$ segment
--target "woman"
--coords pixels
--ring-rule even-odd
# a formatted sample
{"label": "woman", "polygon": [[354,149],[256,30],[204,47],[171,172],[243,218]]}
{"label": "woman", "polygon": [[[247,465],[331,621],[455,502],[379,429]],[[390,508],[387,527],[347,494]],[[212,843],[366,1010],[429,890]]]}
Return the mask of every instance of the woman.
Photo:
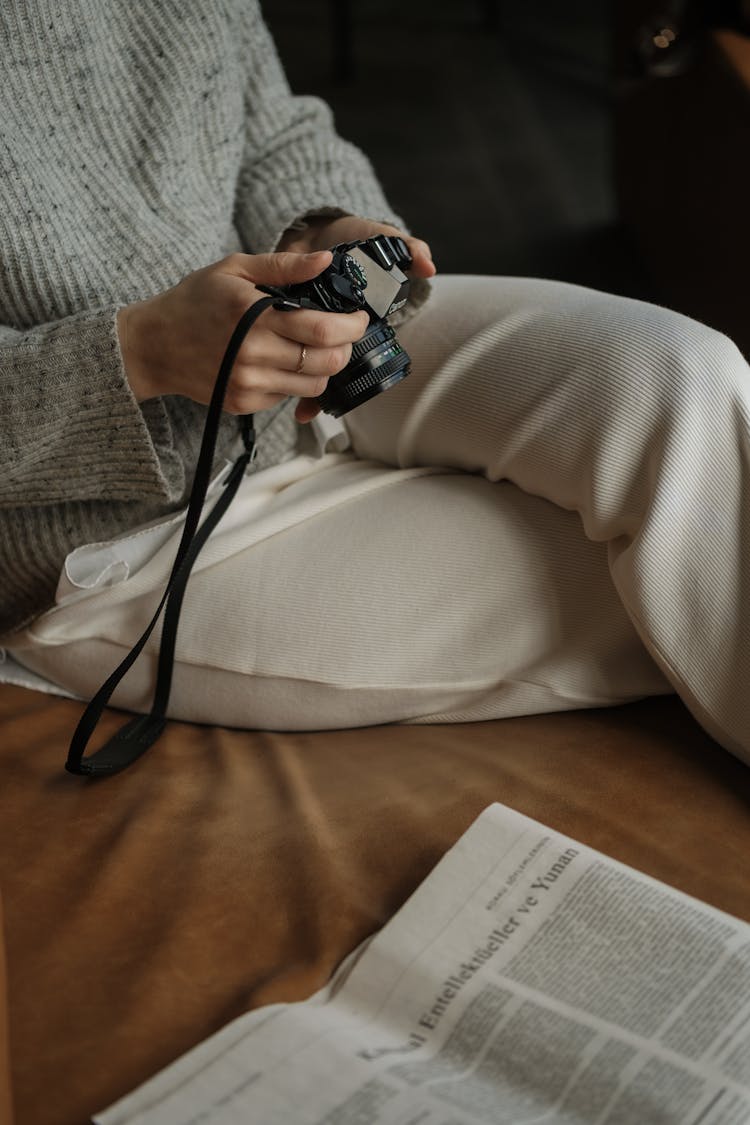
{"label": "woman", "polygon": [[[343,426],[317,420],[315,400],[364,330],[364,315],[266,311],[244,342],[227,394],[216,469],[237,443],[239,413],[257,414],[260,459],[196,565],[182,613],[170,714],[184,719],[250,727],[316,729],[395,721],[440,723],[609,704],[676,690],[707,731],[737,755],[750,757],[750,716],[743,702],[750,654],[742,625],[750,618],[746,532],[748,367],[730,340],[695,322],[654,306],[560,283],[525,279],[437,277],[425,302],[433,267],[427,243],[407,236],[413,259],[412,301],[397,335],[414,361],[409,379],[348,415]],[[137,638],[157,604],[173,557],[215,373],[233,326],[263,285],[306,281],[327,266],[330,245],[400,228],[363,155],[335,135],[328,110],[316,99],[292,98],[255,2],[147,4],[125,12],[91,0],[87,4],[19,5],[3,24],[3,207],[0,214],[2,414],[2,642],[20,664],[70,692],[89,697]],[[112,697],[120,706],[146,712],[154,684],[154,643]]]}

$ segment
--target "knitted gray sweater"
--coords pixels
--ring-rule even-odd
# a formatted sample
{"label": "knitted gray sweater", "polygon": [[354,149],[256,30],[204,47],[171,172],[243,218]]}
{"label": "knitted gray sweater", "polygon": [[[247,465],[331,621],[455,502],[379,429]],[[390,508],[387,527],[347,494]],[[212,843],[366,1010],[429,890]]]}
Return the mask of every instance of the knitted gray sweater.
{"label": "knitted gray sweater", "polygon": [[[115,325],[117,308],[171,287],[189,272],[238,249],[266,253],[301,215],[332,208],[397,224],[366,158],[335,135],[329,109],[315,98],[292,97],[255,0],[150,0],[113,4],[100,0],[11,0],[0,16],[0,634],[21,626],[52,602],[61,564],[72,547],[116,535],[181,506],[189,490],[204,420],[204,408],[176,395],[137,405],[124,374]],[[287,404],[258,416],[260,465],[276,462],[294,447],[296,427]],[[236,436],[237,422],[225,415],[218,451],[225,452]]]}

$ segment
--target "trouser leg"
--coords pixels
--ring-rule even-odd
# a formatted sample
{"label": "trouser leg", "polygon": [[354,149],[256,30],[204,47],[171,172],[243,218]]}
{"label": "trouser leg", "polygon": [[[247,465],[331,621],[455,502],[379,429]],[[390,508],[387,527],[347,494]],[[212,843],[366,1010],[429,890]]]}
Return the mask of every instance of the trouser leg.
{"label": "trouser leg", "polygon": [[[239,516],[262,480],[248,477],[226,527],[199,557],[183,606],[169,714],[173,718],[241,727],[312,730],[395,722],[458,722],[614,704],[671,690],[634,631],[609,578],[605,546],[585,539],[576,516],[506,482],[492,483],[472,473],[390,470],[380,463],[348,460],[302,479],[254,506],[253,521],[244,525]],[[173,555],[173,546],[120,586],[109,587],[40,619],[15,655],[27,666],[88,698],[136,640],[155,608]],[[139,712],[149,710],[157,660],[155,638],[118,688],[112,702]]]}
{"label": "trouser leg", "polygon": [[400,466],[438,464],[513,483],[526,492],[576,513],[587,538],[606,545],[612,582],[646,649],[697,718],[716,739],[741,756],[750,757],[750,707],[746,702],[750,657],[750,523],[746,514],[750,484],[750,374],[747,363],[729,339],[694,321],[652,305],[560,283],[521,279],[444,277],[436,280],[434,298],[398,335],[413,358],[413,372],[402,384],[348,416],[347,423],[357,454]]}
{"label": "trouser leg", "polygon": [[[747,758],[750,738],[743,688],[750,659],[742,623],[748,619],[746,492],[748,368],[731,342],[694,322],[651,306],[549,281],[443,278],[426,308],[398,334],[415,359],[411,377],[346,418],[360,460],[348,459],[279,488],[262,474],[246,483],[252,516],[243,524],[241,505],[199,559],[183,610],[170,715],[250,727],[309,729],[393,721],[455,721],[614,703],[675,689],[718,741]],[[21,662],[87,696],[139,634],[152,612],[169,569],[164,547],[151,564],[126,582],[51,612],[29,629]],[[153,679],[153,643],[113,700],[138,711],[148,707]],[[414,476],[418,465],[443,466],[443,475]],[[269,492],[258,509],[253,494]]]}

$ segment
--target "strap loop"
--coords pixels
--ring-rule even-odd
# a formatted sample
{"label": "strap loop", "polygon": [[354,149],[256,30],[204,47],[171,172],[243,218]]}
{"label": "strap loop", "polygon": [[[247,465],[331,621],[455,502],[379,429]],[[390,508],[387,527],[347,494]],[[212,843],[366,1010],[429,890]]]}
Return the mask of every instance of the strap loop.
{"label": "strap loop", "polygon": [[[164,729],[171,686],[174,655],[180,612],[191,569],[204,544],[232,502],[255,451],[255,436],[252,414],[243,417],[242,434],[245,450],[233,464],[222,493],[199,528],[199,523],[209,484],[222,408],[231,371],[243,340],[256,320],[269,306],[284,307],[275,297],[264,297],[252,305],[241,317],[227,345],[209,406],[182,535],[167,584],[154,616],[133,648],[100,688],[87,706],[72,737],[65,768],[70,773],[92,777],[108,776],[123,770],[144,753],[159,737]],[[148,715],[140,715],[129,721],[96,751],[84,758],[85,749],[114,690],[139,656],[164,610],[164,623],[160,645],[157,680],[152,708]],[[289,302],[287,308],[299,307]]]}

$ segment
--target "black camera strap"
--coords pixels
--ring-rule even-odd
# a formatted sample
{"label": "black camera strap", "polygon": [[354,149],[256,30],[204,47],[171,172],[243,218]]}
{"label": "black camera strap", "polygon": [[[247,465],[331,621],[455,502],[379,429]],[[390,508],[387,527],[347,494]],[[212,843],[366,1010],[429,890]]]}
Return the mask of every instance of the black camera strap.
{"label": "black camera strap", "polygon": [[[232,502],[256,448],[252,414],[242,420],[244,451],[231,467],[220,496],[203,522],[199,523],[208,490],[223,403],[234,362],[246,334],[264,310],[271,306],[283,312],[306,308],[350,312],[365,307],[363,296],[352,279],[363,287],[368,284],[364,275],[345,269],[333,273],[330,292],[315,290],[316,300],[310,297],[305,283],[285,288],[257,286],[268,294],[247,309],[236,326],[225,351],[209,405],[183,531],[168,581],[154,616],[130,652],[99,689],[85,709],[72,738],[65,767],[68,772],[91,777],[107,776],[121,771],[143,754],[159,737],[164,728],[171,687],[175,648],[180,612],[190,572],[198,554]],[[132,718],[98,749],[84,758],[85,749],[114,691],[143,650],[164,609],[164,618],[153,701],[150,713]],[[333,248],[334,257],[356,248],[367,248],[367,256],[386,272],[411,266],[409,248],[401,237],[378,235],[367,240],[341,244]],[[367,397],[392,381],[368,387]],[[407,373],[403,358],[399,358],[400,377]],[[383,308],[376,315],[387,315]],[[386,366],[380,368],[381,380]]]}
{"label": "black camera strap", "polygon": [[[244,338],[261,313],[271,305],[283,311],[300,308],[296,302],[276,297],[263,297],[243,314],[230,339],[221,364],[209,406],[182,535],[167,584],[154,616],[133,648],[100,688],[85,709],[72,738],[65,767],[68,772],[94,777],[106,776],[119,772],[136,760],[158,739],[164,728],[171,686],[175,647],[181,607],[191,569],[202,548],[232,502],[255,451],[255,434],[252,415],[243,416],[241,428],[244,450],[234,463],[224,483],[222,494],[201,524],[200,519],[210,481],[221,412],[232,368]],[[163,611],[164,619],[159,654],[157,679],[151,711],[130,720],[96,751],[84,758],[85,749],[114,690],[141,653]]]}

